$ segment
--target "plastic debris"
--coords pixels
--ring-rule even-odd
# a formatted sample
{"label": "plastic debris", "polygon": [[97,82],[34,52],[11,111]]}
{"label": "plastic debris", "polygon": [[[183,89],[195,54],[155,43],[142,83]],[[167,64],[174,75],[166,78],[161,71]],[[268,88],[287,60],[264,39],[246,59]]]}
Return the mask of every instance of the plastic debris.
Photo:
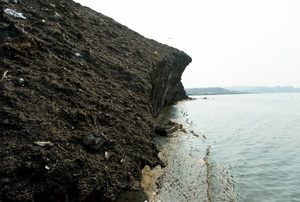
{"label": "plastic debris", "polygon": [[60,14],[56,12],[54,13],[55,15],[55,17],[60,17]]}
{"label": "plastic debris", "polygon": [[25,86],[25,80],[23,78],[19,78],[18,81],[19,85],[21,86]]}
{"label": "plastic debris", "polygon": [[80,57],[82,55],[79,53],[75,53],[76,58],[77,57]]}
{"label": "plastic debris", "polygon": [[105,151],[105,158],[109,158],[109,155],[107,151]]}
{"label": "plastic debris", "polygon": [[109,151],[105,151],[105,158],[108,159],[112,156],[113,156],[114,153]]}
{"label": "plastic debris", "polygon": [[50,167],[46,165],[45,168],[46,170],[50,170]]}
{"label": "plastic debris", "polygon": [[44,147],[45,146],[54,146],[54,144],[49,141],[37,141],[33,143],[36,144],[36,145]]}
{"label": "plastic debris", "polygon": [[16,11],[9,8],[6,8],[3,12],[6,14],[10,15],[17,18],[26,19],[26,17],[21,13]]}
{"label": "plastic debris", "polygon": [[8,72],[8,70],[5,70],[3,73],[2,78],[1,76],[0,82],[1,82],[5,79]]}

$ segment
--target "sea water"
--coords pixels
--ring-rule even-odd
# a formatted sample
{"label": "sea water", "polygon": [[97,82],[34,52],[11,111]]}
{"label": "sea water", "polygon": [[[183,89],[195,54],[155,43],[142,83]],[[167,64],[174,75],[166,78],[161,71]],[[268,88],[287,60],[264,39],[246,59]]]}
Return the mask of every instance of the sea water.
{"label": "sea water", "polygon": [[183,124],[183,129],[168,137],[158,137],[156,142],[166,159],[167,163],[157,189],[154,193],[152,199],[158,201],[229,201],[273,201],[300,201],[300,93],[256,94],[224,95],[194,96],[192,100],[180,102],[167,110],[171,119]]}

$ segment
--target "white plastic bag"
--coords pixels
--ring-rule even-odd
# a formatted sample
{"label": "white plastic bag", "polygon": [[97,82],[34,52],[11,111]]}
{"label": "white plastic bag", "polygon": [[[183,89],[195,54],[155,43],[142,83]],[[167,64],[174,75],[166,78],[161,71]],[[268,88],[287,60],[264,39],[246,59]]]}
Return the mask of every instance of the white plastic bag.
{"label": "white plastic bag", "polygon": [[22,15],[24,14],[17,12],[16,11],[9,8],[6,8],[4,11],[4,13],[15,17],[18,18],[26,19],[26,17]]}

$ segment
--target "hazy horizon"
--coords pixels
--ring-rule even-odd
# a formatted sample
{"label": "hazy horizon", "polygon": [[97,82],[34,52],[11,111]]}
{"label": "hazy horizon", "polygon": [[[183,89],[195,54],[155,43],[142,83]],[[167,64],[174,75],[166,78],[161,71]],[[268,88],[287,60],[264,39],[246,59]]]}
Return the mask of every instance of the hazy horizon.
{"label": "hazy horizon", "polygon": [[281,85],[273,86],[263,86],[257,85],[257,86],[241,85],[242,86],[236,85],[238,86],[215,86],[199,87],[184,87],[185,89],[192,88],[225,88],[223,89],[232,88],[289,88],[300,89],[300,87],[288,86],[279,86]]}
{"label": "hazy horizon", "polygon": [[209,1],[199,0],[182,1],[184,0],[145,1],[130,0],[126,1],[116,0],[75,0],[111,18],[146,37],[171,46],[183,51],[192,57],[193,61],[186,69],[182,78],[183,85],[187,88],[200,87],[223,86],[292,86],[296,88],[300,88],[300,80],[298,74],[300,63],[300,20],[300,1],[294,0],[285,1],[281,0],[254,0],[250,1],[230,0],[226,1],[218,0]]}

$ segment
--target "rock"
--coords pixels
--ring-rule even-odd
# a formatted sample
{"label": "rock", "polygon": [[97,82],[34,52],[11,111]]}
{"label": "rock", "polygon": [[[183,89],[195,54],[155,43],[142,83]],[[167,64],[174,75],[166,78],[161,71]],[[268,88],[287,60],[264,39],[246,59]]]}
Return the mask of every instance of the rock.
{"label": "rock", "polygon": [[82,140],[83,144],[88,148],[92,150],[101,151],[103,150],[103,147],[106,142],[107,142],[105,138],[101,135],[95,135],[92,134],[84,136],[83,135]]}
{"label": "rock", "polygon": [[9,123],[9,119],[5,119],[4,121],[3,119],[3,124],[8,125]]}
{"label": "rock", "polygon": [[157,135],[166,136],[170,135],[180,129],[182,129],[182,125],[171,121],[168,121],[170,122],[164,124],[160,124],[155,127],[155,132]]}

